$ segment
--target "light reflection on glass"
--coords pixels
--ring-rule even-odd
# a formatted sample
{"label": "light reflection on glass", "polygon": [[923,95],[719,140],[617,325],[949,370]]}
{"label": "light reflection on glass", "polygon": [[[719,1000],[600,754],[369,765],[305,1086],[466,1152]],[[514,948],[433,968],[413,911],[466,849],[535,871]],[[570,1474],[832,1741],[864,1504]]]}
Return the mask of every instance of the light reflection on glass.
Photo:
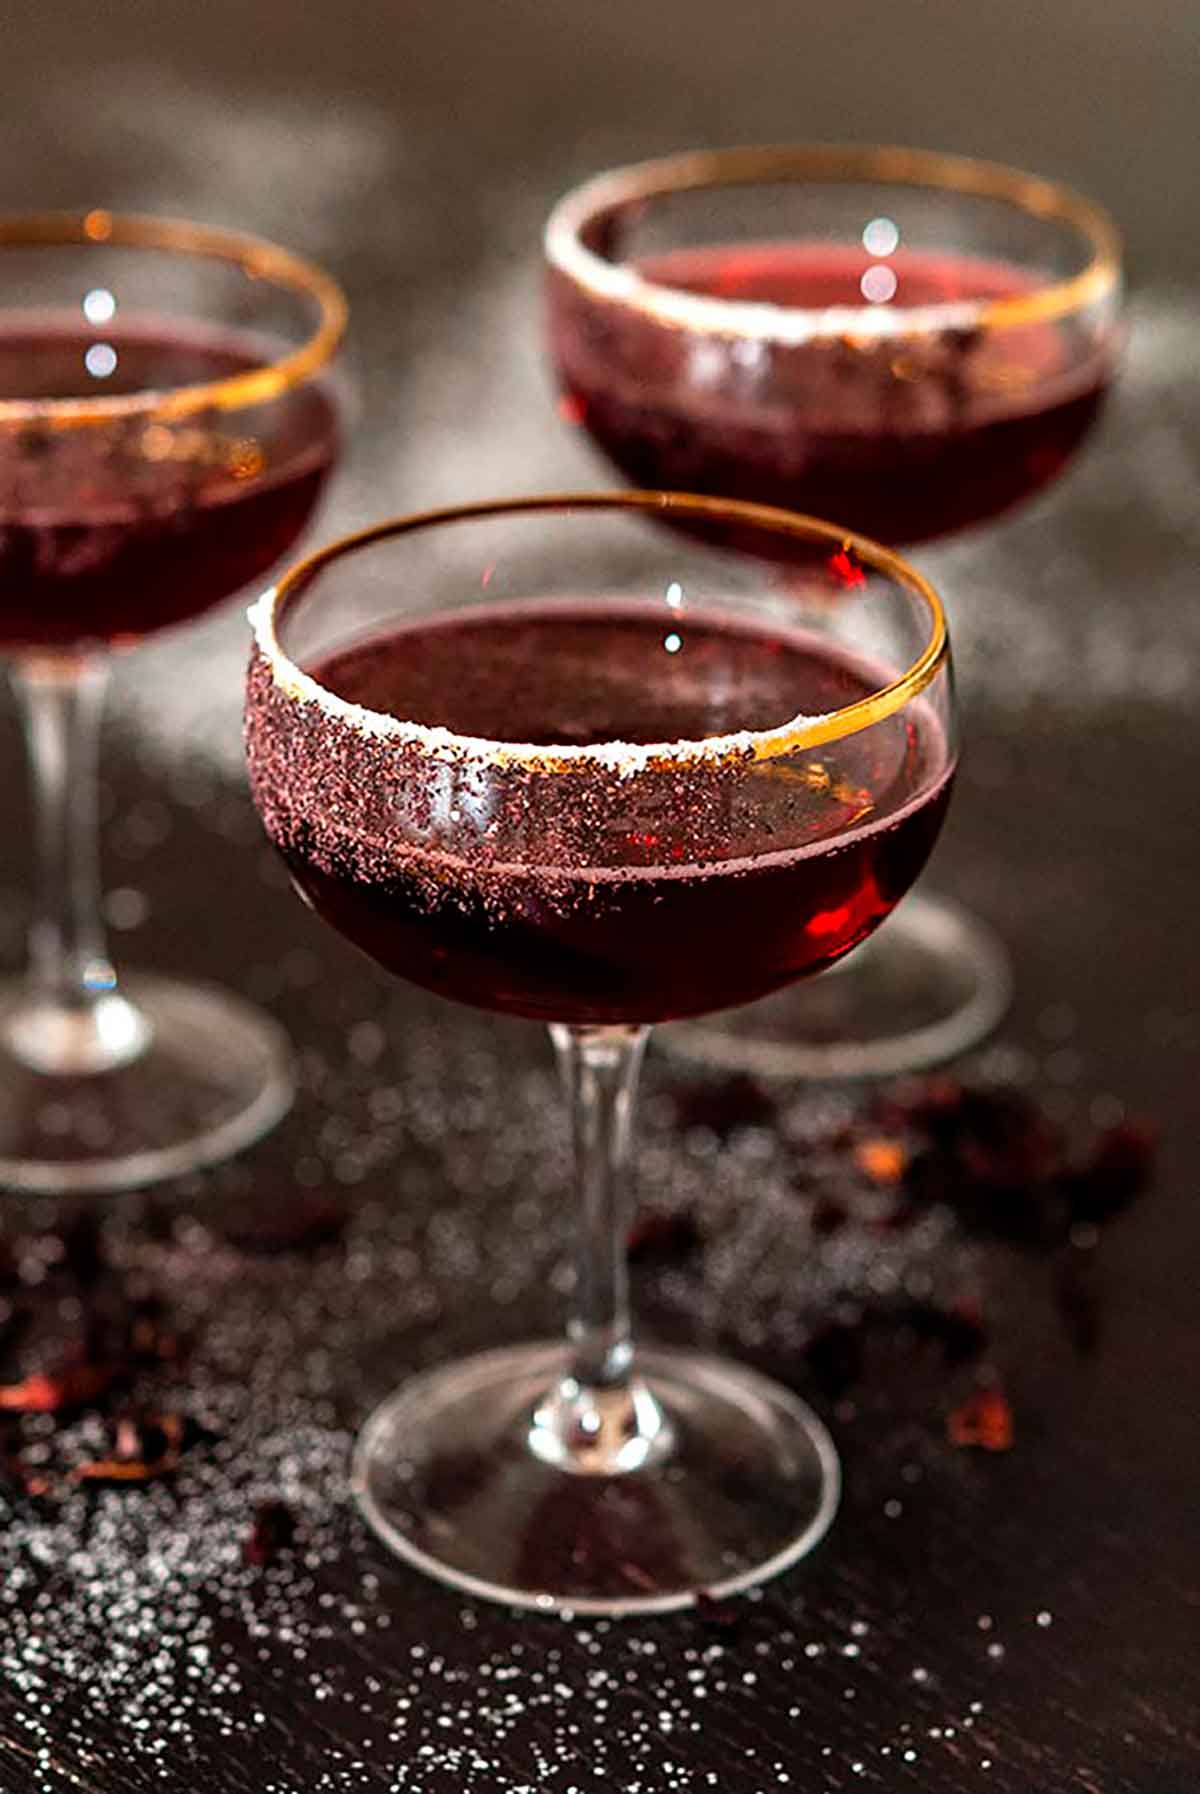
{"label": "light reflection on glass", "polygon": [[868,254],[877,257],[887,257],[896,251],[900,240],[900,231],[892,219],[881,216],[871,220],[865,227],[862,233],[862,243]]}
{"label": "light reflection on glass", "polygon": [[116,299],[112,292],[105,288],[94,288],[87,293],[82,302],[82,308],[87,321],[95,326],[109,322],[114,317],[117,307]]}
{"label": "light reflection on glass", "polygon": [[110,343],[100,342],[90,346],[85,353],[84,360],[87,371],[94,377],[100,379],[108,378],[115,371],[118,361],[117,352]]}
{"label": "light reflection on glass", "polygon": [[673,654],[678,652],[682,646],[682,638],[677,632],[671,632],[664,638],[663,645],[667,652]]}
{"label": "light reflection on glass", "polygon": [[864,271],[860,281],[860,289],[864,298],[873,304],[882,304],[891,300],[895,295],[898,283],[895,272],[889,267],[883,264],[873,264]]}

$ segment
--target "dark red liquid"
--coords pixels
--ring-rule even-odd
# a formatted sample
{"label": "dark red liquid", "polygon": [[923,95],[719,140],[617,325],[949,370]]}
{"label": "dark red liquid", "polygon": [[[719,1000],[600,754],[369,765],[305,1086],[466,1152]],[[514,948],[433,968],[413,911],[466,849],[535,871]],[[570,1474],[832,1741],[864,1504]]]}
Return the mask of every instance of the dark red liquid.
{"label": "dark red liquid", "polygon": [[[69,649],[92,642],[123,643],[198,614],[254,581],[292,545],[313,509],[337,449],[337,411],[328,387],[310,382],[253,409],[204,413],[168,425],[140,416],[67,430],[0,422],[0,650]],[[100,330],[83,325],[17,321],[0,329],[0,399],[96,398],[212,382],[262,365],[268,353],[260,339],[173,325],[113,322]],[[85,357],[90,349],[96,367],[108,367],[104,349],[117,355],[110,374],[89,372]]]}
{"label": "dark red liquid", "polygon": [[[1112,373],[1112,346],[1083,338],[1081,325],[1055,322],[916,332],[882,340],[855,333],[790,344],[761,342],[732,325],[726,337],[664,325],[638,306],[601,303],[555,271],[548,287],[552,346],[564,392],[564,415],[581,424],[634,485],[746,498],[822,516],[887,542],[908,543],[959,530],[1023,500],[1062,471],[1096,416]],[[721,299],[817,309],[841,305],[872,313],[860,284],[864,278],[897,283],[889,305],[911,307],[956,300],[1010,298],[1031,289],[1029,275],[1001,263],[903,250],[878,263],[861,249],[817,244],[767,243],[674,251],[634,264],[655,283]]]}
{"label": "dark red liquid", "polygon": [[[470,771],[454,785],[444,764],[396,761],[393,749],[324,719],[302,738],[260,661],[252,671],[249,725],[251,775],[259,808],[303,892],[329,922],[391,971],[460,1001],[530,1017],[575,1022],[655,1021],[739,1004],[830,963],[876,927],[922,868],[942,820],[952,771],[942,731],[925,702],[839,743],[779,762],[707,762],[630,778],[594,764],[580,774]],[[876,690],[879,674],[814,637],[712,615],[675,621],[665,607],[628,599],[497,605],[415,623],[334,655],[309,670],[329,690],[369,708],[483,737],[544,743],[663,742],[780,723],[800,711],[819,714]]]}

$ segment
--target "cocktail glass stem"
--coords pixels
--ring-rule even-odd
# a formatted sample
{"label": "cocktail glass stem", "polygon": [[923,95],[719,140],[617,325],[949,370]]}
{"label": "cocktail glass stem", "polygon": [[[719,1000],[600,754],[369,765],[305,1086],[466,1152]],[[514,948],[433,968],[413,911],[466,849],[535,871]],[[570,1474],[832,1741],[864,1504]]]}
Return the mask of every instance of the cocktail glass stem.
{"label": "cocktail glass stem", "polygon": [[550,1029],[569,1106],[575,1166],[576,1206],[575,1281],[567,1332],[570,1354],[568,1370],[537,1408],[530,1433],[530,1446],[542,1459],[579,1474],[612,1476],[640,1468],[668,1453],[672,1443],[669,1423],[648,1386],[637,1373],[631,1329],[626,1258],[630,1191],[627,1169],[636,1091],[648,1030],[640,1027],[574,1027],[555,1025]]}
{"label": "cocktail glass stem", "polygon": [[8,1046],[28,1067],[48,1075],[84,1075],[110,1070],[135,1058],[147,1045],[150,1029],[142,1014],[120,993],[106,945],[101,915],[98,858],[98,744],[109,669],[104,656],[29,656],[11,669],[33,777],[37,871],[25,998],[7,1015]]}

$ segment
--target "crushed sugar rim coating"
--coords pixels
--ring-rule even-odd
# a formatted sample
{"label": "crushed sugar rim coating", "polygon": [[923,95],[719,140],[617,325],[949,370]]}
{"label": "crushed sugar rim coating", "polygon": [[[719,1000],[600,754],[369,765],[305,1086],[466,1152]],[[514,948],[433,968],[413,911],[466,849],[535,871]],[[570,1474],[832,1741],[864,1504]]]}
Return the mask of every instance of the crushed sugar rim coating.
{"label": "crushed sugar rim coating", "polygon": [[[793,345],[819,339],[893,337],[983,326],[998,328],[1061,318],[1117,296],[1121,283],[1121,237],[1103,208],[1062,185],[994,163],[891,146],[864,148],[816,144],[689,152],[615,169],[591,178],[565,195],[552,210],[543,237],[548,265],[597,298],[637,308],[676,328]],[[634,267],[610,260],[585,245],[583,231],[598,217],[683,191],[785,181],[862,181],[934,189],[1005,202],[1026,213],[1072,226],[1090,247],[1089,263],[1077,274],[1063,279],[1048,278],[1030,292],[1009,298],[948,301],[911,307],[891,304],[810,308],[699,295],[645,278]]]}
{"label": "crushed sugar rim coating", "polygon": [[[258,649],[269,666],[274,684],[292,699],[317,705],[326,714],[366,736],[416,746],[434,759],[520,768],[540,773],[606,770],[624,776],[709,762],[766,761],[848,737],[899,711],[929,684],[950,656],[944,607],[933,587],[898,555],[874,542],[813,518],[765,506],[677,493],[627,491],[583,494],[549,494],[445,508],[393,519],[337,540],[297,564],[257,600],[247,613]],[[640,744],[617,741],[586,745],[503,742],[409,721],[353,703],[328,690],[294,663],[279,644],[277,625],[281,614],[328,564],[388,539],[431,528],[498,517],[553,512],[563,516],[592,510],[706,518],[829,546],[831,553],[848,552],[926,605],[930,631],[924,650],[899,677],[867,697],[822,716],[800,714],[768,730],[744,730],[690,740]]]}
{"label": "crushed sugar rim coating", "polygon": [[119,395],[40,400],[0,399],[0,426],[40,424],[55,429],[70,429],[128,418],[167,421],[209,410],[234,411],[270,401],[312,377],[331,360],[345,331],[348,303],[336,281],[319,266],[262,238],[169,217],[93,210],[86,213],[56,212],[0,215],[0,269],[5,248],[129,248],[222,261],[238,267],[250,281],[261,281],[313,300],[317,313],[315,328],[300,345],[261,365],[217,380]]}

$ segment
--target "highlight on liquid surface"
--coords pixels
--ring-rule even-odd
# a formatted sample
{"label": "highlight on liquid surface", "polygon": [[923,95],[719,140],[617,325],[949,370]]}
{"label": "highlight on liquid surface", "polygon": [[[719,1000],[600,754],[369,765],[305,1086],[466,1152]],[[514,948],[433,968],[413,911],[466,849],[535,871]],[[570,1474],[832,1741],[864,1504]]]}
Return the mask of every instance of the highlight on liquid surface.
{"label": "highlight on liquid surface", "polygon": [[[747,333],[691,332],[636,307],[599,300],[554,270],[549,281],[550,332],[568,418],[581,424],[634,485],[698,491],[777,504],[834,520],[886,542],[907,543],[946,533],[995,515],[1059,475],[1098,413],[1111,373],[1112,345],[1081,340],[1077,325],[1056,322],[930,330],[883,337],[845,331],[799,343],[772,342]],[[645,280],[715,299],[818,311],[838,307],[869,315],[886,309],[1017,298],[1035,284],[1028,272],[993,260],[904,249],[880,261],[859,247],[820,243],[767,242],[674,250],[632,264]]]}
{"label": "highlight on liquid surface", "polygon": [[[64,430],[45,423],[0,423],[0,651],[128,641],[203,611],[255,580],[289,549],[310,516],[337,449],[336,405],[327,384],[310,382],[267,403],[234,413],[206,412],[170,424],[141,416]],[[139,394],[213,382],[262,366],[272,351],[259,337],[166,320],[111,321],[102,332],[74,319],[15,314],[0,320],[0,399],[42,400]]]}
{"label": "highlight on liquid surface", "polygon": [[[758,765],[735,753],[629,774],[614,757],[559,772],[432,757],[419,744],[399,745],[284,695],[260,657],[252,668],[248,720],[250,779],[265,823],[308,901],[336,928],[392,971],[464,1002],[526,1016],[574,1022],[656,1021],[742,1003],[829,963],[874,929],[921,869],[941,823],[953,768],[933,709],[922,703],[827,748]],[[325,689],[352,703],[464,735],[542,745],[674,742],[778,725],[798,713],[822,714],[876,691],[884,674],[821,638],[719,613],[675,616],[660,603],[627,599],[565,599],[496,604],[417,620],[332,654],[307,669]]]}

